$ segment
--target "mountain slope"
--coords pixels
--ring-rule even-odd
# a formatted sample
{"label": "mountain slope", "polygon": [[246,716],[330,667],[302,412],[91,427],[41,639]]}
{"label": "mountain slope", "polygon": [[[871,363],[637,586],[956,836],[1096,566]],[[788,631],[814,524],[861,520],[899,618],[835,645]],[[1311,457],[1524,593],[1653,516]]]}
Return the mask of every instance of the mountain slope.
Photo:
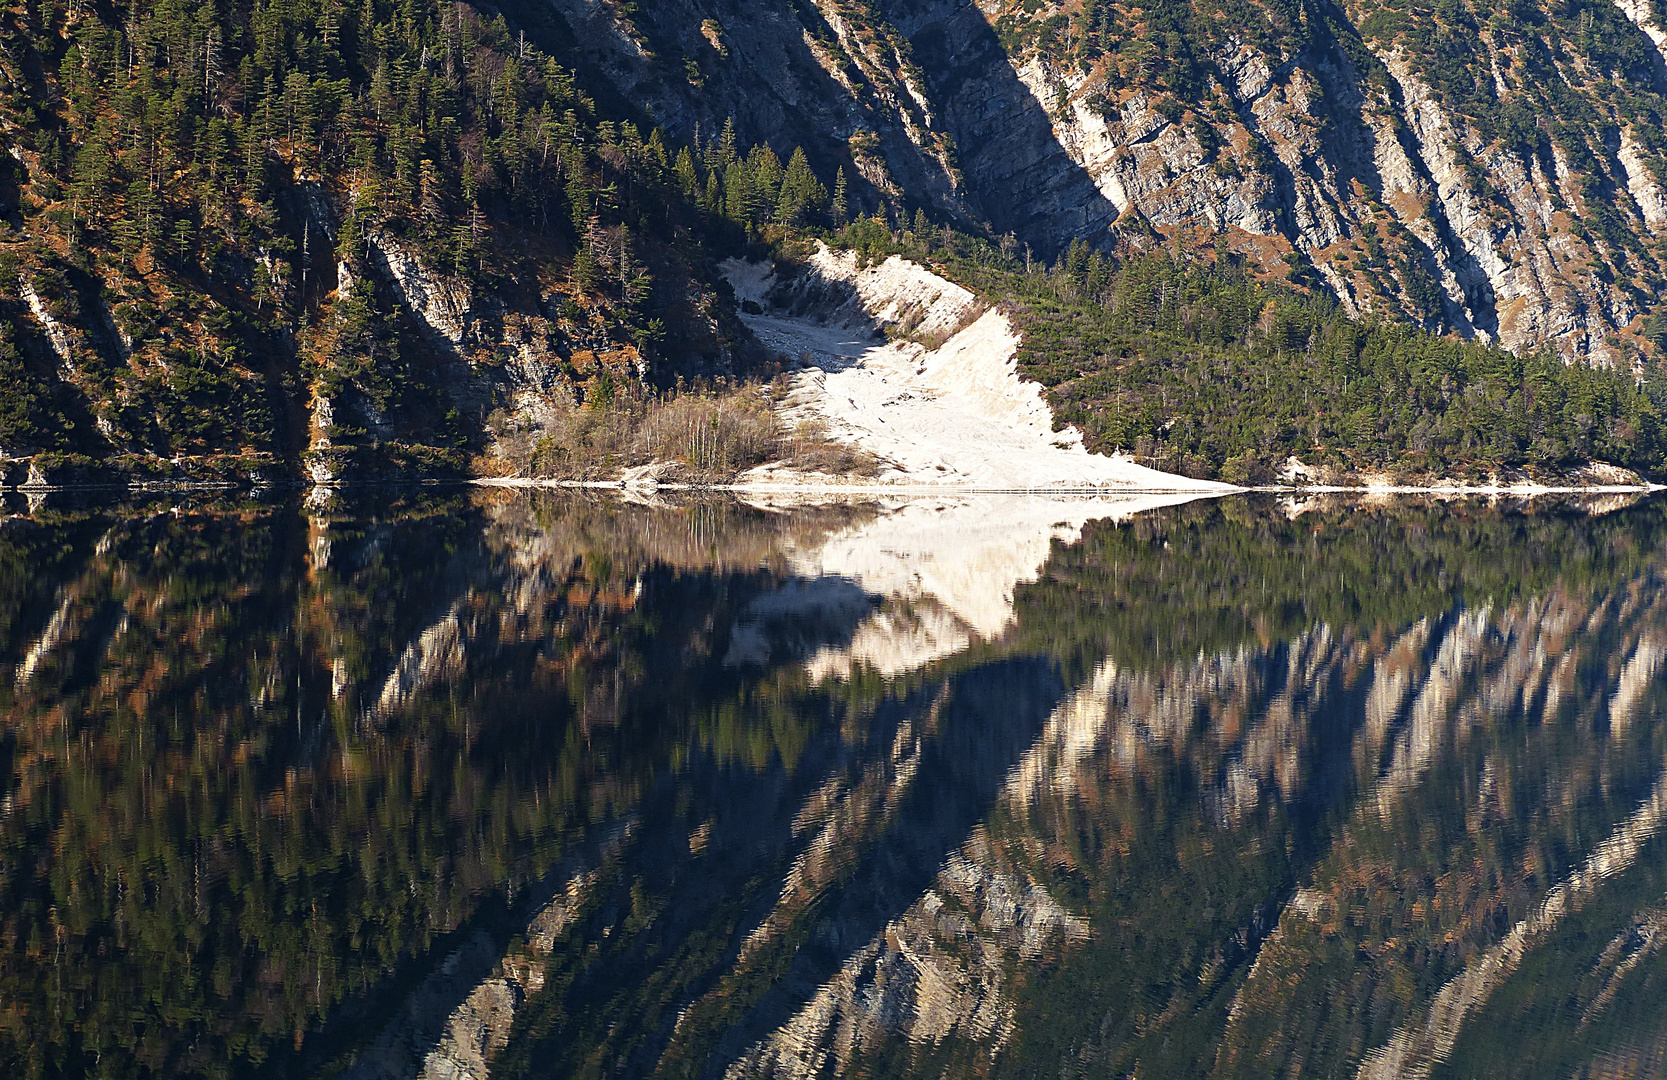
{"label": "mountain slope", "polygon": [[1345,305],[1523,349],[1549,343],[1566,357],[1623,363],[1647,351],[1663,275],[1661,232],[1667,228],[1667,74],[1660,17],[1645,0],[1563,6],[1528,2],[1497,10],[1463,2],[1241,3],[970,0],[673,1],[633,9],[556,0],[565,31],[607,78],[681,134],[734,112],[748,138],[806,142],[827,157],[854,159],[863,178],[906,212],[923,205],[962,215],[1050,254],[1072,237],[1136,243],[1152,229],[1208,245],[1217,239],[1282,275],[1312,266]]}
{"label": "mountain slope", "polygon": [[[1667,222],[1667,72],[1660,16],[1640,0],[1553,8],[1528,0],[1496,13],[1451,0],[1436,5],[1074,0],[670,0],[650,5],[554,0],[547,7],[292,0],[208,8],[161,0],[127,8],[38,0],[0,8],[0,379],[0,483],[104,479],[339,478],[514,471],[505,442],[571,461],[575,411],[767,367],[772,360],[739,319],[716,262],[850,224],[920,248],[972,250],[978,266],[1065,265],[1080,309],[1094,306],[1092,252],[1125,268],[1156,247],[1185,262],[1241,265],[1259,287],[1329,294],[1350,319],[1397,323],[1650,376],[1667,339],[1667,314],[1658,315]],[[1122,430],[1123,373],[1108,380],[1113,351],[1026,367],[1053,387],[1055,412],[1084,426],[1091,447],[1135,449],[1144,462],[1199,476],[1225,475],[1228,457],[1255,452],[1257,476],[1295,452],[1355,460],[1361,425],[1264,437],[1163,436],[1177,413],[1162,379],[1140,388],[1142,431]],[[1555,436],[1527,459],[1547,475],[1599,458],[1647,466],[1650,398],[1621,408],[1556,407]],[[1423,454],[1416,428],[1435,423],[1465,382],[1441,376],[1441,402],[1371,431],[1373,469]],[[1436,467],[1489,441],[1474,422],[1438,430]],[[1332,414],[1376,416],[1345,373],[1325,395]],[[1535,360],[1497,389],[1533,413]],[[1226,373],[1225,392],[1245,399],[1249,375]]]}
{"label": "mountain slope", "polygon": [[460,5],[233,4],[223,11],[165,0],[128,9],[34,4],[0,11],[0,131],[9,151],[0,237],[0,276],[17,289],[0,300],[0,373],[22,391],[0,415],[0,456],[67,455],[33,462],[38,479],[80,461],[117,461],[128,475],[174,478],[302,469],[316,479],[394,471],[461,472],[495,403],[526,414],[622,379],[722,374],[736,363],[734,326],[711,284],[697,240],[715,224],[682,194],[663,137],[601,114],[568,71],[497,19]]}

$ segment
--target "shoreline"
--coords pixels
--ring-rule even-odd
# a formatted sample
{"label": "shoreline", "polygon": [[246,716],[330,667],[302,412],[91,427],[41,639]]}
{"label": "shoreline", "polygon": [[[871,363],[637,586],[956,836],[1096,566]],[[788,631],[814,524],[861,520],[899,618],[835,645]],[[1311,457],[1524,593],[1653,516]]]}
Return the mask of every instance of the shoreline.
{"label": "shoreline", "polygon": [[1667,490],[1667,484],[1599,485],[1438,483],[1423,485],[1220,485],[1215,487],[1109,486],[996,487],[979,485],[836,482],[822,483],[703,483],[632,480],[588,480],[479,477],[343,480],[321,483],[292,478],[252,485],[229,482],[35,485],[0,488],[0,492],[27,495],[69,492],[103,492],[133,494],[184,492],[220,493],[384,487],[473,487],[521,490],[576,490],[621,491],[642,494],[665,492],[719,492],[741,495],[745,494],[906,496],[1034,495],[1070,497],[1100,497],[1120,495],[1185,495],[1210,498],[1253,493],[1289,495],[1403,495],[1524,496],[1598,494],[1652,494]]}

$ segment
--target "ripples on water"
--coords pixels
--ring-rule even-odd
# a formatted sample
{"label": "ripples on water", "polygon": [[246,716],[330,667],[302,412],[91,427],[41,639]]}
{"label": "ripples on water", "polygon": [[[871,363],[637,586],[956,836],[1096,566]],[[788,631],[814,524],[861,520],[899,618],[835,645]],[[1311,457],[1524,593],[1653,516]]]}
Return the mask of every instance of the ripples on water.
{"label": "ripples on water", "polygon": [[1667,525],[1662,502],[1302,504],[1253,497],[1198,503],[993,497],[804,508],[430,490],[321,500],[7,504],[0,532],[0,1070],[9,1076],[626,1077],[1001,1076],[1618,1077],[1667,1075],[1667,696]]}

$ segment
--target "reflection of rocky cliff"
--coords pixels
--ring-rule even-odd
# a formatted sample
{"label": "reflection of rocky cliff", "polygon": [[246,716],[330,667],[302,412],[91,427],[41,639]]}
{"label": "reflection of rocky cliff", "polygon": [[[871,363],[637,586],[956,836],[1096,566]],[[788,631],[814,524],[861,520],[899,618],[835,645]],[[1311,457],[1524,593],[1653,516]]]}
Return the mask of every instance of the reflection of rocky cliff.
{"label": "reflection of rocky cliff", "polygon": [[[34,947],[0,955],[0,979],[14,1024],[0,1036],[0,1060],[22,1065],[47,1051],[159,1064],[182,1076],[257,1051],[281,1071],[357,1042],[359,1019],[471,941],[501,953],[508,929],[563,852],[641,798],[665,761],[691,748],[722,761],[791,757],[827,715],[785,700],[772,723],[715,721],[715,711],[744,684],[721,674],[731,604],[779,580],[781,536],[821,528],[814,513],[788,523],[731,504],[644,508],[399,496],[296,513],[292,506],[220,505],[41,511],[0,522],[0,706],[9,718],[2,834],[13,851],[0,871],[0,923],[9,941],[53,941],[73,977],[42,981]],[[129,1045],[101,1015],[152,1000],[145,1043]],[[77,1029],[37,1036],[40,1016],[83,1017]],[[181,1011],[210,1017],[200,1032],[168,1020]],[[832,510],[833,524],[862,513]]]}
{"label": "reflection of rocky cliff", "polygon": [[[816,912],[818,898],[863,851],[875,819],[837,812],[867,802],[837,789],[820,791],[799,815],[808,825],[830,820],[790,872],[778,906],[746,939],[715,995],[742,984],[767,940],[801,931],[839,935],[846,956],[777,1028],[740,1050],[732,1033],[706,1067],[737,1075],[819,1075],[941,1067],[1052,1071],[1049,1054],[1062,1054],[1114,1073],[1151,1067],[1171,1076],[1231,1067],[1228,1046],[1244,1023],[1262,944],[1313,905],[1311,874],[1350,841],[1353,818],[1405,817],[1453,781],[1454,760],[1486,745],[1515,759],[1490,771],[1556,768],[1538,782],[1519,774],[1518,789],[1553,796],[1549,819],[1609,814],[1620,837],[1592,855],[1565,850],[1561,870],[1597,890],[1623,867],[1603,851],[1650,839],[1631,801],[1647,793],[1648,769],[1620,764],[1606,751],[1650,705],[1646,679],[1662,615],[1648,575],[1588,595],[1578,586],[1510,604],[1455,605],[1396,628],[1314,626],[1289,643],[1255,644],[1155,668],[1106,660],[1056,709],[1028,750],[1017,758],[987,819],[971,831],[918,896],[860,944],[836,933],[839,920]],[[1569,776],[1584,767],[1609,771],[1592,779],[1612,792],[1600,807],[1566,805]],[[1623,925],[1608,969],[1635,970],[1654,955]],[[1563,725],[1580,733],[1575,746],[1516,748],[1522,735]],[[1345,1042],[1358,1062],[1377,1034],[1368,1028]],[[1286,1010],[1314,1015],[1313,998],[1284,997]],[[1540,909],[1555,909],[1559,893],[1538,885]],[[895,767],[875,793],[909,782]],[[1484,585],[1473,576],[1448,588]]]}
{"label": "reflection of rocky cliff", "polygon": [[[1412,1056],[1465,1050],[1463,1016],[1480,1010],[1540,948],[1556,948],[1560,923],[1618,891],[1615,925],[1591,951],[1581,1000],[1606,1005],[1603,988],[1648,966],[1655,953],[1648,909],[1634,920],[1627,896],[1653,904],[1660,883],[1627,877],[1659,826],[1660,748],[1616,749],[1659,704],[1660,691],[1639,681],[1665,617],[1650,574],[1609,592],[1560,591],[1503,607],[1455,608],[1393,631],[1317,627],[1286,644],[1247,647],[1154,669],[1105,662],[1055,713],[1010,778],[994,813],[921,897],[804,1010],[735,1065],[737,1075],[888,1071],[882,1062],[1051,1073],[1067,1061],[1096,1074],[1333,1074],[1366,1058],[1403,1076]],[[1395,880],[1365,869],[1389,851],[1404,860],[1415,895],[1434,872],[1437,895],[1398,902],[1449,929],[1440,953],[1407,952],[1404,933],[1362,951],[1360,927],[1376,927]],[[1480,858],[1439,862],[1414,838],[1434,830],[1488,839]],[[1003,908],[984,910],[968,880],[1016,881]],[[1011,928],[1054,927],[1047,964]],[[1340,861],[1352,867],[1332,899],[1312,882]],[[1497,951],[1486,950],[1503,912],[1522,911]],[[1476,870],[1517,864],[1529,850],[1538,872]],[[1316,962],[1326,954],[1353,959],[1354,971]],[[1360,995],[1360,1014],[1337,1009],[1346,994]],[[1279,1042],[1245,1046],[1249,1030]],[[1399,1034],[1386,1025],[1397,1010],[1407,1021]],[[1444,965],[1454,980],[1437,995]],[[1320,949],[1314,935],[1340,938]]]}
{"label": "reflection of rocky cliff", "polygon": [[[1546,980],[1548,963],[1570,979],[1565,991],[1591,1021],[1615,996],[1616,984],[1651,956],[1646,941],[1631,946],[1632,962],[1567,936],[1575,923],[1582,937],[1608,925],[1624,944],[1633,915],[1626,905],[1656,903],[1667,883],[1658,868],[1637,866],[1663,825],[1664,745],[1654,723],[1633,724],[1661,709],[1660,686],[1638,688],[1637,665],[1650,655],[1664,615],[1654,581],[1642,581],[1589,605],[1561,595],[1455,623],[1423,689],[1411,695],[1396,731],[1375,756],[1387,762],[1287,911],[1237,998],[1218,1062],[1224,1072],[1265,1076],[1271,1063],[1354,1069],[1365,1076],[1428,1076],[1442,1061],[1482,1061],[1502,1043],[1488,1025],[1528,1020],[1508,998]],[[1552,1061],[1570,1050],[1552,1045]]]}
{"label": "reflection of rocky cliff", "polygon": [[[698,1068],[705,1075],[820,1075],[970,1067],[1050,1071],[1048,1053],[1068,1054],[1116,1070],[1167,1059],[1178,1075],[1207,1070],[1262,943],[1328,846],[1348,809],[1413,798],[1451,753],[1454,729],[1485,716],[1506,727],[1583,705],[1586,730],[1611,732],[1640,708],[1638,672],[1649,669],[1656,609],[1638,607],[1651,579],[1638,577],[1627,591],[1600,593],[1583,608],[1562,594],[1504,610],[1455,603],[1399,628],[1313,626],[1288,643],[1254,644],[1157,667],[1106,660],[1057,707],[1024,752],[1014,755],[987,817],[967,831],[911,900],[885,852],[921,782],[921,765],[957,683],[907,706],[901,725],[857,755],[863,765],[814,789],[797,807],[779,894],[756,915],[725,925],[730,951],[686,992],[667,1043],[608,1035],[606,1075],[647,1075]],[[509,1075],[533,1075],[559,1046],[576,1055],[587,1044],[583,1016],[563,1011],[557,1027],[535,1021],[504,1063]],[[1620,649],[1608,688],[1582,688],[1573,672]],[[596,983],[572,983],[562,1008],[570,1010],[595,997]],[[672,882],[664,911],[700,904]],[[856,882],[871,909],[855,917],[845,912]],[[1245,537],[1236,525],[1215,521],[1228,547]],[[1581,519],[1553,516],[1542,527],[1581,530]],[[642,1008],[633,995],[603,997],[615,1008]],[[1473,572],[1444,588],[1486,587]],[[1153,538],[1179,536],[1154,518]]]}
{"label": "reflection of rocky cliff", "polygon": [[[165,938],[213,931],[157,993],[165,1008],[208,1009],[218,1025],[194,1058],[183,1050],[188,1033],[157,1021],[146,1053],[186,1074],[252,1036],[277,1063],[290,1060],[256,1007],[271,982],[287,980],[282,1041],[318,1063],[363,1040],[362,1019],[419,986],[399,1037],[418,1060],[485,1059],[553,960],[554,930],[545,952],[508,949],[517,927],[565,924],[532,899],[595,829],[635,807],[695,798],[631,844],[632,857],[674,837],[684,854],[759,842],[750,827],[732,835],[719,812],[763,822],[873,753],[892,755],[896,709],[809,692],[790,633],[769,640],[762,664],[723,664],[760,601],[802,588],[794,563],[830,534],[859,527],[874,511],[844,507],[780,514],[722,502],[646,505],[557,497],[481,496],[475,503],[398,496],[381,505],[171,507],[38,513],[5,519],[4,699],[12,727],[11,823],[65,838],[45,865],[79,866],[115,838],[152,837],[105,865],[72,901],[45,878],[4,874],[9,932],[18,940],[61,935],[87,978],[137,986],[162,965],[122,927],[169,925]],[[42,984],[16,956],[8,977],[22,1022],[52,1010],[89,1016],[124,999]],[[965,753],[926,750],[932,793],[958,790]],[[320,896],[308,936],[274,948],[246,934],[291,936],[296,893]],[[950,816],[944,851],[978,818],[977,801]],[[668,792],[654,779],[670,760],[700,764]],[[605,859],[590,870],[604,914],[615,886]],[[824,578],[869,611],[876,598],[853,579]],[[837,620],[811,634],[819,645],[849,647]],[[180,835],[156,835],[170,805],[189,822]],[[138,852],[158,849],[190,873],[151,867]],[[232,887],[254,865],[262,901]],[[77,784],[111,794],[88,804],[68,799]],[[84,1044],[93,1055],[136,1053],[96,1039]],[[1046,695],[1055,679],[1043,665],[1027,676]],[[978,772],[987,788],[1003,771],[999,760]],[[378,827],[384,819],[414,823],[410,835]],[[763,868],[792,849],[771,841]],[[711,869],[713,889],[727,887],[724,862]],[[760,799],[742,814],[744,778]],[[1017,573],[1034,573],[1046,542]],[[6,1054],[23,1054],[22,1027]],[[507,889],[511,904],[480,902]]]}
{"label": "reflection of rocky cliff", "polygon": [[[1666,873],[1654,861],[1662,782],[1660,513],[1650,502],[1594,518],[1559,507],[1321,506],[1295,517],[1244,499],[1098,520],[1089,504],[1033,506],[1002,552],[945,513],[877,506],[782,513],[735,505],[499,495],[338,507],[182,506],[117,513],[40,510],[0,522],[0,703],[8,717],[0,843],[0,996],[0,1059],[27,1067],[34,1049],[192,1076],[259,1050],[270,1074],[382,1076],[772,1076],[1008,1073],[1346,1075],[1375,1066],[1440,1074],[1443,1059],[1482,1075],[1506,1037],[1530,1043],[1557,1076],[1652,1061],[1663,1033],[1639,1001],[1659,1000]],[[953,619],[965,642],[919,649],[900,616],[931,610]],[[149,1019],[141,1042],[118,1034],[133,1007]]]}

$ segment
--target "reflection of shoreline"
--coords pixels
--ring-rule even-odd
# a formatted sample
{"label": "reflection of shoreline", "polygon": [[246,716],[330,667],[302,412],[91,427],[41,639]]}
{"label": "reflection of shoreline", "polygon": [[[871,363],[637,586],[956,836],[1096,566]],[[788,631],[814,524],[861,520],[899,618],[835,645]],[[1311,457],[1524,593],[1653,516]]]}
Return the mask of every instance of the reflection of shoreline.
{"label": "reflection of shoreline", "polygon": [[1195,500],[1197,492],[1067,498],[1039,495],[944,496],[891,502],[878,516],[823,536],[812,545],[793,545],[787,561],[799,575],[815,578],[834,577],[854,582],[881,601],[842,646],[821,648],[806,664],[812,678],[845,675],[859,664],[888,677],[914,670],[980,642],[996,641],[1013,625],[1015,588],[1038,579],[1056,543],[1076,543],[1087,523],[1100,520],[1125,521],[1139,513]]}
{"label": "reflection of shoreline", "polygon": [[629,481],[481,477],[463,481],[472,486],[524,489],[566,489],[643,490],[677,492],[724,492],[744,496],[770,495],[801,496],[833,495],[874,497],[1038,494],[1050,497],[1183,494],[1193,498],[1218,497],[1247,492],[1292,495],[1430,495],[1467,497],[1490,496],[1535,497],[1547,495],[1651,494],[1667,490],[1667,485],[1647,483],[1631,485],[1570,485],[1437,483],[1425,485],[1275,485],[1207,490],[1176,487],[1069,486],[1044,489],[1021,489],[975,485],[901,483],[839,479],[824,483],[802,482],[761,482],[706,485],[652,481],[636,484]]}

